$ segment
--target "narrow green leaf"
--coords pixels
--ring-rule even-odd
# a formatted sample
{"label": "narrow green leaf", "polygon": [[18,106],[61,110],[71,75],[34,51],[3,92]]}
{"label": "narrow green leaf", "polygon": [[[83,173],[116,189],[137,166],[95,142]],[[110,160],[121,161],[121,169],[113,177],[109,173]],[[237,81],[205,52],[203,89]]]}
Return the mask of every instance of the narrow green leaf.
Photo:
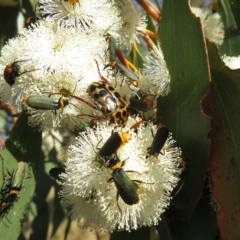
{"label": "narrow green leaf", "polygon": [[236,23],[238,27],[239,30],[240,28],[240,14],[239,16],[240,8],[240,1],[238,0],[228,0],[230,6],[232,10],[235,20]]}
{"label": "narrow green leaf", "polygon": [[240,234],[239,230],[240,224],[240,183],[240,119],[240,104],[240,69],[232,70],[225,66],[220,57],[216,45],[210,42],[207,43],[212,77],[212,89],[210,93],[203,103],[204,110],[207,115],[211,116],[212,129],[208,137],[212,140],[209,161],[209,169],[213,186],[213,194],[219,202],[221,206],[221,210],[217,215],[218,224],[220,231],[221,239],[240,239]]}
{"label": "narrow green leaf", "polygon": [[171,77],[171,92],[166,98],[159,98],[158,105],[158,116],[162,123],[167,126],[173,134],[173,138],[177,141],[176,145],[182,148],[182,155],[188,159],[190,168],[181,191],[186,193],[189,203],[188,207],[183,209],[171,208],[173,216],[188,219],[193,211],[198,201],[202,191],[206,172],[206,164],[210,142],[207,138],[207,134],[210,129],[210,122],[201,112],[200,104],[203,97],[209,89],[209,73],[205,47],[201,27],[200,20],[193,15],[190,10],[188,0],[179,1],[171,0],[164,0],[163,5],[162,18],[160,32],[160,37],[162,41],[162,47],[164,55]]}
{"label": "narrow green leaf", "polygon": [[28,163],[28,172],[27,177],[25,180],[24,185],[19,194],[19,198],[13,205],[10,210],[0,221],[0,239],[17,239],[20,233],[23,221],[29,204],[32,198],[35,188],[37,172],[40,158],[41,158],[41,133],[34,130],[27,125],[27,115],[23,112],[16,123],[12,130],[8,139],[6,140],[5,147],[1,153],[1,157],[0,172],[2,173],[0,179],[0,186],[1,188],[4,182],[4,176],[9,179],[8,172],[12,173],[16,166],[18,161],[23,161]]}
{"label": "narrow green leaf", "polygon": [[[224,43],[219,48],[221,55],[225,54],[231,56],[238,56],[240,53],[240,33],[237,27],[232,11],[228,2],[228,0],[219,0],[219,12],[224,25],[225,33]],[[238,16],[240,12],[240,4],[239,6],[239,9]]]}

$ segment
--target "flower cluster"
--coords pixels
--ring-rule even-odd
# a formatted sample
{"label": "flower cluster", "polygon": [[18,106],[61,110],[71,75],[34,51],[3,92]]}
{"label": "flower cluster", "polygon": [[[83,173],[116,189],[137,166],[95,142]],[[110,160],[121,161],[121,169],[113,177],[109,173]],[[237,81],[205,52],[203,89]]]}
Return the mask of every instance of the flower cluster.
{"label": "flower cluster", "polygon": [[[127,0],[118,1],[110,0],[39,0],[39,12],[42,17],[35,22],[30,24],[14,39],[10,40],[2,50],[2,56],[0,60],[0,97],[2,101],[12,101],[17,110],[27,109],[29,115],[28,122],[30,126],[35,127],[40,131],[49,130],[78,130],[91,122],[94,127],[88,128],[77,137],[75,144],[67,148],[65,154],[65,173],[61,173],[59,182],[62,186],[61,196],[63,204],[71,208],[72,219],[77,220],[82,227],[98,227],[103,230],[126,229],[128,230],[157,223],[161,215],[170,203],[172,191],[177,185],[182,170],[181,165],[181,150],[174,146],[175,142],[165,126],[160,125],[156,126],[152,122],[157,97],[167,95],[170,91],[170,77],[160,45],[152,47],[150,52],[145,57],[146,61],[142,70],[138,71],[135,66],[124,57],[123,51],[129,51],[136,42],[140,43],[140,39],[146,27],[146,15]],[[116,141],[108,142],[113,136],[117,136],[117,145],[111,150]],[[120,137],[126,133],[130,137],[126,142]]]}
{"label": "flower cluster", "polygon": [[[151,147],[154,137],[157,131],[156,126],[149,122],[140,125],[136,132],[129,126],[136,120],[130,119],[124,128],[115,128],[104,125],[100,125],[93,129],[89,128],[78,137],[75,144],[69,147],[67,152],[66,173],[62,173],[60,183],[63,187],[61,194],[64,204],[72,207],[71,213],[74,219],[78,220],[81,226],[87,226],[93,228],[98,226],[101,230],[128,229],[136,229],[142,225],[149,226],[157,223],[161,215],[169,204],[171,197],[171,193],[179,180],[179,175],[183,169],[180,168],[181,158],[181,153],[180,149],[173,146],[175,142],[169,134],[160,154],[150,155],[148,147]],[[132,197],[132,193],[125,191],[119,194],[116,186],[119,181],[114,179],[117,170],[111,170],[100,156],[99,151],[111,136],[116,132],[121,133],[128,132],[131,136],[131,140],[118,148],[115,156],[121,160],[122,168],[127,175],[131,180],[136,188],[139,199],[135,204],[126,204],[122,197]],[[123,173],[120,184],[127,188],[129,183],[126,183],[126,177]],[[112,177],[115,181],[109,181]],[[83,218],[83,221],[79,221]]]}
{"label": "flower cluster", "polygon": [[[137,41],[141,34],[137,31],[137,27],[146,28],[145,15],[137,9],[128,1],[117,2],[102,0],[65,1],[55,0],[49,1],[39,0],[39,10],[43,18],[25,28],[18,37],[9,41],[2,50],[2,55],[0,59],[1,79],[0,85],[1,89],[0,94],[1,101],[11,100],[17,110],[21,110],[24,105],[29,113],[29,124],[41,131],[48,129],[75,130],[93,120],[107,120],[112,116],[102,112],[102,107],[86,91],[90,83],[102,80],[110,84],[125,98],[124,103],[129,105],[130,98],[151,99],[150,109],[156,106],[156,98],[169,92],[170,77],[160,47],[149,54],[148,60],[142,73],[135,73],[119,61],[115,53],[115,49],[129,50],[132,44]],[[69,103],[65,106],[56,103],[61,99],[65,99]],[[38,96],[48,96],[53,106]],[[36,98],[28,98],[28,102],[23,100],[28,96],[36,96]],[[38,101],[38,104],[33,105],[33,101]],[[138,84],[131,84],[133,81]]]}

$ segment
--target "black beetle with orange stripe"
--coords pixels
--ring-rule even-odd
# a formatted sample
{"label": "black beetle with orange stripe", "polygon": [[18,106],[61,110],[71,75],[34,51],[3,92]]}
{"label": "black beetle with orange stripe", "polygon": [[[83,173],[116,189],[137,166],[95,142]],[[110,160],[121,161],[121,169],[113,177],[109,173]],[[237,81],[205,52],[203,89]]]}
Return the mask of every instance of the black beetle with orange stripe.
{"label": "black beetle with orange stripe", "polygon": [[7,83],[11,86],[15,83],[17,77],[18,77],[25,73],[30,72],[37,70],[38,69],[28,70],[30,71],[25,71],[20,73],[20,67],[19,62],[29,61],[27,60],[22,60],[20,61],[16,61],[12,63],[6,65],[5,70],[4,68],[4,73],[3,75],[6,82]]}
{"label": "black beetle with orange stripe", "polygon": [[114,132],[108,139],[101,148],[98,153],[100,157],[104,159],[106,165],[109,159],[108,158],[112,156],[120,147],[120,146],[125,144],[131,140],[132,134],[127,132],[121,132],[123,133],[118,132]]}
{"label": "black beetle with orange stripe", "polygon": [[14,62],[9,64],[5,67],[4,72],[4,78],[7,83],[11,86],[15,83],[15,81],[16,77],[20,76],[19,72],[20,66],[19,68],[18,62]]}
{"label": "black beetle with orange stripe", "polygon": [[8,212],[8,211],[19,196],[19,193],[23,186],[24,181],[26,177],[28,166],[26,162],[18,162],[17,166],[14,171],[11,178],[10,182],[2,192],[3,197],[2,198],[1,206],[0,211],[0,215],[2,216]]}
{"label": "black beetle with orange stripe", "polygon": [[158,155],[163,147],[165,143],[166,142],[169,135],[169,129],[167,127],[160,123],[159,125],[158,123],[157,131],[153,139],[151,146],[148,150],[148,153],[151,155]]}
{"label": "black beetle with orange stripe", "polygon": [[41,18],[36,17],[35,13],[34,12],[31,16],[27,17],[27,19],[25,21],[25,26],[26,28],[30,28],[32,24],[34,24]]}
{"label": "black beetle with orange stripe", "polygon": [[[120,147],[121,146],[127,143],[131,140],[132,134],[127,132],[114,132],[103,145],[101,149],[99,150],[98,154],[100,158],[104,161],[104,165],[111,170],[112,170],[112,174],[111,172],[112,177],[107,181],[110,182],[114,182],[117,189],[117,204],[118,202],[118,197],[120,196],[125,203],[129,205],[137,204],[139,202],[139,198],[136,187],[135,186],[133,182],[122,168],[122,163],[119,159],[116,153],[116,152]],[[121,212],[121,210],[118,204],[119,211],[120,210]]]}
{"label": "black beetle with orange stripe", "polygon": [[[131,205],[139,203],[140,199],[133,181],[132,181],[123,169],[122,170],[120,159],[119,161],[118,157],[114,157],[116,158],[112,158],[110,164],[109,168],[112,170],[112,178],[107,181],[109,182],[113,181],[114,182],[117,189],[117,201],[119,195],[125,203],[129,205]],[[120,211],[122,210],[119,207]]]}
{"label": "black beetle with orange stripe", "polygon": [[106,40],[108,40],[109,46],[108,50],[109,52],[109,62],[115,62],[116,58],[116,40],[113,36],[108,33],[107,33],[105,37]]}
{"label": "black beetle with orange stripe", "polygon": [[139,77],[133,72],[126,67],[121,63],[117,62],[113,61],[115,62],[110,62],[103,68],[105,69],[109,67],[110,67],[115,70],[116,73],[118,71],[122,74],[127,77],[129,81],[133,86],[138,87]]}
{"label": "black beetle with orange stripe", "polygon": [[65,99],[59,98],[53,98],[49,96],[41,95],[29,95],[24,98],[24,103],[30,107],[35,109],[42,110],[59,110],[60,108],[62,109],[68,105],[69,103],[69,101]]}

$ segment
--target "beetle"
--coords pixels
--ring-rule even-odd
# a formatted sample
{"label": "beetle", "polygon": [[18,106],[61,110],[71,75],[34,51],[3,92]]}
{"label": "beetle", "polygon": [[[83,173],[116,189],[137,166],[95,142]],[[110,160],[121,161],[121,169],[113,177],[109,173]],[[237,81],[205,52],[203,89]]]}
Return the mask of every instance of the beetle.
{"label": "beetle", "polygon": [[108,182],[114,182],[117,189],[117,201],[119,196],[120,196],[125,203],[129,205],[131,205],[139,203],[140,199],[133,181],[132,181],[126,173],[119,165],[120,164],[116,164],[112,166],[111,165],[112,174],[111,172],[112,178],[109,179]]}
{"label": "beetle", "polygon": [[129,101],[129,107],[131,116],[132,115],[138,115],[142,117],[143,117],[144,112],[147,112],[148,110],[148,105],[145,101],[131,97]]}
{"label": "beetle", "polygon": [[147,103],[148,105],[148,110],[152,109],[156,103],[155,104],[156,95],[150,94],[148,94],[140,90],[139,89],[138,95],[137,93],[139,99]]}
{"label": "beetle", "polygon": [[186,156],[181,156],[181,161],[180,166],[182,169],[181,177],[186,177],[189,171],[189,162],[188,158],[184,157]]}
{"label": "beetle", "polygon": [[103,145],[98,152],[98,156],[99,155],[101,159],[103,159],[105,164],[108,167],[113,164],[114,164],[114,160],[110,160],[115,157],[112,157],[112,156],[120,147],[120,146],[125,144],[131,140],[132,136],[132,134],[125,132],[119,133],[121,132],[115,132],[111,134],[111,135]]}
{"label": "beetle", "polygon": [[5,67],[4,74],[4,78],[7,83],[11,86],[15,83],[15,81],[16,77],[20,76],[19,72],[20,66],[19,68],[18,62],[14,62],[9,64]]}
{"label": "beetle", "polygon": [[120,62],[116,62],[116,39],[108,33],[107,32],[105,39],[108,40],[109,44],[108,50],[109,52],[109,63],[104,66],[104,69],[110,67],[113,69],[115,69],[115,72],[119,71],[119,72],[127,77],[132,85],[136,87],[138,86],[139,77],[135,74],[121,63]]}
{"label": "beetle", "polygon": [[121,63],[114,61],[112,62],[110,62],[106,65],[105,65],[104,69],[108,68],[106,67],[111,67],[111,68],[116,70],[117,71],[118,71],[129,79],[130,82],[133,86],[138,87],[138,83],[139,79],[137,75],[130,70]]}
{"label": "beetle", "polygon": [[62,109],[68,105],[69,103],[69,101],[65,99],[59,98],[51,98],[50,96],[40,95],[27,95],[23,100],[26,105],[32,108],[40,110],[59,110],[60,108]]}
{"label": "beetle", "polygon": [[23,186],[24,181],[26,177],[28,166],[26,162],[19,161],[17,165],[11,177],[11,178],[10,182],[3,191],[2,194],[3,194],[1,206],[0,210],[0,214],[1,216],[6,213],[10,209],[14,202],[15,201],[16,201],[19,196],[19,193]]}
{"label": "beetle", "polygon": [[157,128],[157,132],[154,137],[150,148],[148,149],[148,153],[151,155],[158,155],[163,147],[168,137],[169,133],[169,129],[167,127],[160,123]]}
{"label": "beetle", "polygon": [[74,5],[80,1],[77,0],[65,0],[63,1],[68,2],[73,5]]}
{"label": "beetle", "polygon": [[[140,199],[135,185],[134,182],[133,182],[122,168],[122,164],[116,154],[115,156],[111,158],[109,164],[108,163],[108,168],[112,170],[111,176],[113,176],[107,181],[110,182],[114,182],[115,185],[117,189],[117,204],[118,202],[119,195],[125,203],[129,205],[131,205],[139,203]],[[121,211],[119,205],[118,206],[118,207],[121,213]]]}
{"label": "beetle", "polygon": [[30,28],[32,24],[34,24],[40,19],[36,17],[34,13],[33,15],[29,16],[25,21],[25,26],[26,28]]}
{"label": "beetle", "polygon": [[89,85],[87,89],[87,92],[95,101],[96,102],[101,105],[101,109],[104,115],[107,116],[111,116],[110,123],[114,123],[118,125],[119,126],[124,126],[127,121],[129,114],[129,108],[127,103],[126,102],[118,92],[109,84],[103,81],[97,81],[99,82],[94,82]]}
{"label": "beetle", "polygon": [[58,180],[60,180],[59,176],[61,173],[65,173],[65,169],[62,167],[53,167],[55,168],[51,168],[49,172],[50,176]]}
{"label": "beetle", "polygon": [[15,83],[16,78],[25,73],[30,72],[36,70],[38,69],[36,69],[32,70],[23,72],[21,73],[19,73],[20,67],[18,63],[24,61],[16,61],[14,62],[6,65],[6,66],[4,70],[4,78],[7,83],[11,86]]}
{"label": "beetle", "polygon": [[212,13],[216,13],[218,10],[219,6],[217,2],[212,2],[210,5],[210,7],[212,11]]}
{"label": "beetle", "polygon": [[[125,132],[120,133],[118,132],[114,132],[106,141],[98,152],[99,157],[104,161],[104,165],[112,171],[111,175],[113,176],[107,181],[110,182],[114,182],[117,189],[117,201],[119,197],[120,196],[125,203],[129,205],[131,205],[135,204],[139,202],[139,198],[136,187],[135,186],[133,182],[122,168],[122,163],[119,159],[116,153],[120,146],[125,144],[131,140],[132,134]],[[120,207],[118,206],[119,210],[121,211]]]}
{"label": "beetle", "polygon": [[36,17],[35,13],[36,11],[36,5],[35,7],[35,11],[31,14],[33,15],[28,16],[25,21],[25,27],[27,28],[31,28],[31,25],[36,23],[40,18]]}
{"label": "beetle", "polygon": [[109,62],[115,62],[116,60],[116,40],[113,36],[108,33],[107,33],[105,37],[106,40],[108,40],[109,45],[108,49],[109,53]]}

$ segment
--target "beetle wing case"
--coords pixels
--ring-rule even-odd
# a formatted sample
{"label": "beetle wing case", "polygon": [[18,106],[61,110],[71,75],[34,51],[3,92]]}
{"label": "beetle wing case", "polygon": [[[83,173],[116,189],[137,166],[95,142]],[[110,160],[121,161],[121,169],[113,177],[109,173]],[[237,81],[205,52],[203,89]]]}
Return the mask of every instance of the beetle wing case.
{"label": "beetle wing case", "polygon": [[135,186],[131,179],[130,179],[126,173],[122,168],[118,168],[112,172],[112,177],[117,189],[118,193],[122,199],[126,204],[131,205],[135,204],[139,202],[139,197]]}

